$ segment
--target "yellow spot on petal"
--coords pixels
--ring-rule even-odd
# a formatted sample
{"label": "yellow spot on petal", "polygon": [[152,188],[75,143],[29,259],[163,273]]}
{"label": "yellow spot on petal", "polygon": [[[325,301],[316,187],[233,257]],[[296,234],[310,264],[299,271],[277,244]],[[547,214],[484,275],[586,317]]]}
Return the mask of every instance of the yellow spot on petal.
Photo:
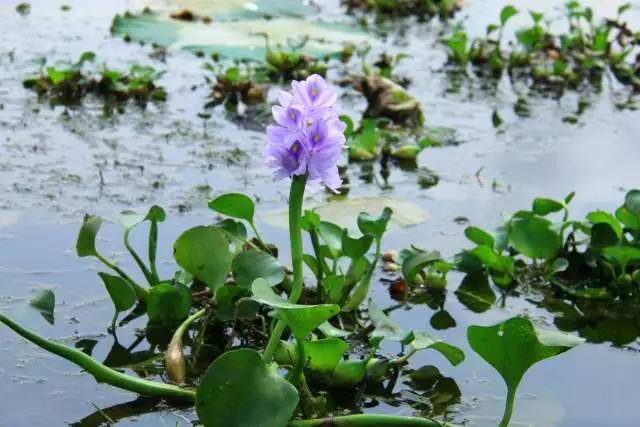
{"label": "yellow spot on petal", "polygon": [[314,143],[315,143],[319,142],[320,138],[319,134],[314,134],[313,139]]}
{"label": "yellow spot on petal", "polygon": [[311,92],[312,96],[314,96],[314,97],[318,95],[318,88],[316,87],[312,87]]}
{"label": "yellow spot on petal", "polygon": [[292,149],[293,153],[296,154],[297,154],[299,147],[298,148],[298,144],[297,142],[293,144]]}

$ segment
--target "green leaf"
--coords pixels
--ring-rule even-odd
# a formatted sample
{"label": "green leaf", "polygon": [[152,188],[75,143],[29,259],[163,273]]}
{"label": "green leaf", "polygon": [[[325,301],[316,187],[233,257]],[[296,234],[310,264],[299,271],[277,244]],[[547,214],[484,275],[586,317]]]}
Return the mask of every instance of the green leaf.
{"label": "green leaf", "polygon": [[203,377],[196,394],[196,411],[202,423],[207,427],[245,427],[249,426],[280,427],[287,425],[296,408],[299,397],[296,388],[290,383],[278,375],[276,366],[266,364],[257,351],[245,348],[224,353],[211,364]]}
{"label": "green leaf", "polygon": [[361,212],[358,216],[357,223],[359,229],[363,234],[373,236],[375,240],[379,243],[387,229],[388,224],[394,211],[390,208],[385,206],[380,216],[376,218],[365,212]]}
{"label": "green leaf", "polygon": [[273,256],[263,251],[257,250],[247,250],[239,253],[234,259],[232,263],[232,271],[238,285],[243,288],[250,289],[255,279],[262,278],[271,286],[275,286],[279,284],[284,280],[285,274],[284,269]]}
{"label": "green leaf", "polygon": [[29,304],[40,312],[43,317],[46,321],[52,325],[54,324],[55,295],[53,291],[48,289],[44,289],[39,291],[37,295],[30,300]]}
{"label": "green leaf", "polygon": [[346,285],[346,280],[345,276],[339,275],[327,275],[324,279],[321,284],[325,291],[327,299],[326,302],[337,304],[341,303],[343,299]]}
{"label": "green leaf", "polygon": [[637,215],[640,215],[640,190],[631,190],[626,194],[625,199],[625,207],[631,212]]}
{"label": "green leaf", "polygon": [[609,213],[604,211],[599,210],[588,213],[586,217],[592,224],[605,224],[609,225],[614,232],[617,239],[621,239],[623,232],[622,227],[618,221],[613,215]]}
{"label": "green leaf", "polygon": [[428,265],[440,259],[440,253],[437,251],[431,251],[427,252],[419,252],[408,257],[402,263],[402,274],[406,281],[413,282],[418,274]]}
{"label": "green leaf", "polygon": [[476,313],[482,313],[490,309],[496,301],[496,296],[489,283],[487,275],[485,271],[477,271],[468,274],[464,277],[460,286],[455,292],[460,302],[472,311]]}
{"label": "green leaf", "polygon": [[408,145],[404,145],[391,153],[391,157],[396,159],[403,160],[415,160],[423,148],[415,145],[410,145],[406,144]]}
{"label": "green leaf", "polygon": [[537,331],[528,319],[520,317],[515,317],[497,325],[485,327],[472,325],[467,329],[467,337],[471,348],[495,369],[503,378],[507,386],[509,396],[514,396],[517,388],[527,370],[533,365],[545,359],[553,357],[570,349],[583,342],[583,339],[559,332]]}
{"label": "green leaf", "polygon": [[500,17],[501,26],[505,26],[509,19],[518,14],[518,10],[513,6],[511,5],[507,5],[501,10]]}
{"label": "green leaf", "polygon": [[343,338],[349,336],[350,334],[349,332],[335,327],[328,322],[326,322],[318,326],[318,330],[326,337],[333,338]]}
{"label": "green leaf", "polygon": [[640,215],[635,214],[629,210],[626,206],[622,206],[616,210],[615,214],[617,219],[626,227],[634,231],[640,231]]}
{"label": "green leaf", "polygon": [[443,341],[432,337],[425,332],[419,331],[417,332],[413,332],[414,339],[411,341],[411,345],[417,350],[428,349],[432,349],[437,351],[443,355],[453,366],[456,366],[464,361],[465,355],[463,351],[459,348]]}
{"label": "green leaf", "polygon": [[533,202],[532,212],[538,215],[543,216],[564,210],[566,207],[564,203],[552,199],[546,198],[536,198]]}
{"label": "green leaf", "polygon": [[249,292],[245,289],[235,286],[226,285],[216,289],[215,298],[217,304],[216,317],[223,321],[228,321],[240,319],[248,319],[253,318],[257,315],[259,307],[258,303],[250,298]]}
{"label": "green leaf", "polygon": [[119,276],[111,275],[100,271],[98,274],[102,280],[113,303],[117,313],[125,311],[133,307],[136,301],[136,294],[134,289],[131,284]]}
{"label": "green leaf", "polygon": [[167,283],[160,283],[149,290],[149,294],[147,304],[147,313],[151,322],[172,325],[178,323],[183,320],[188,316],[191,305],[191,295],[189,289],[185,286],[181,284],[171,285]]}
{"label": "green leaf", "polygon": [[613,228],[607,223],[598,223],[593,225],[590,230],[591,234],[590,247],[596,249],[601,249],[605,247],[615,245],[619,242],[619,238],[617,234]]}
{"label": "green leaf", "polygon": [[405,331],[396,324],[374,303],[372,299],[369,299],[368,306],[368,311],[370,320],[375,328],[370,336],[373,340],[382,338],[400,342],[404,345],[411,345],[415,350],[432,349],[440,352],[453,366],[457,365],[463,361],[465,357],[463,352],[458,348],[443,341],[432,337],[425,332],[419,331]]}
{"label": "green leaf", "polygon": [[87,215],[85,217],[78,236],[76,246],[76,252],[79,257],[98,256],[98,253],[95,246],[95,240],[101,226],[102,220],[100,217]]}
{"label": "green leaf", "polygon": [[562,242],[561,235],[552,228],[551,222],[546,219],[529,212],[521,211],[513,216],[508,225],[509,239],[512,246],[519,252],[528,257],[538,259],[544,259],[553,257],[560,249]]}
{"label": "green leaf", "polygon": [[620,268],[622,274],[624,274],[629,263],[634,262],[640,261],[640,249],[636,247],[628,246],[610,246],[612,247],[607,247],[602,250],[602,253],[605,258],[612,262],[615,262]]}
{"label": "green leaf", "polygon": [[229,193],[220,196],[208,203],[209,208],[217,212],[227,216],[239,219],[243,219],[252,224],[254,218],[255,206],[253,200],[244,194],[236,193]]}
{"label": "green leaf", "polygon": [[343,229],[342,242],[341,244],[344,255],[354,260],[356,260],[364,256],[369,250],[373,241],[373,236],[369,235],[364,235],[358,238],[353,238],[349,236],[347,229]]}
{"label": "green leaf", "polygon": [[231,268],[232,255],[229,249],[229,244],[221,230],[212,226],[197,226],[186,231],[177,239],[174,245],[174,256],[178,264],[196,278],[206,284],[213,290],[223,285],[226,278]]}
{"label": "green leaf", "polygon": [[[303,343],[304,350],[308,368],[315,373],[328,375],[332,373],[342,359],[349,346],[344,340],[337,338],[327,338],[314,341],[307,341]],[[298,356],[296,347],[289,343],[281,341],[275,356],[279,364],[295,365]]]}
{"label": "green leaf", "polygon": [[471,226],[466,228],[464,232],[466,237],[471,241],[479,245],[483,245],[494,249],[495,242],[493,236],[487,232],[477,227]]}
{"label": "green leaf", "polygon": [[343,229],[336,224],[324,221],[321,221],[318,228],[319,234],[320,236],[327,245],[329,249],[331,254],[331,258],[335,259],[341,256],[342,252],[342,241]]}
{"label": "green leaf", "polygon": [[363,360],[350,360],[342,361],[336,366],[331,379],[331,385],[335,387],[345,387],[343,388],[353,387],[360,383],[364,380],[367,373],[367,359]]}
{"label": "green leaf", "polygon": [[259,278],[254,281],[252,288],[253,298],[258,302],[269,306],[273,308],[277,317],[286,323],[298,341],[302,341],[315,329],[332,317],[339,313],[340,309],[336,304],[306,305],[293,304],[283,300],[280,296],[276,295],[267,282],[263,279]]}

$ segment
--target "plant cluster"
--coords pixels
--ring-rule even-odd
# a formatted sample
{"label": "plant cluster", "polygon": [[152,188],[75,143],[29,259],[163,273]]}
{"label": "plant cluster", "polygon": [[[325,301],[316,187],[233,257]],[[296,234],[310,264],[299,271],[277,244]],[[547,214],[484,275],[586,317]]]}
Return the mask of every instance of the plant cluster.
{"label": "plant cluster", "polygon": [[[331,401],[341,390],[352,393],[351,404],[362,405],[363,391],[374,384],[391,390],[410,358],[420,350],[435,350],[456,366],[466,358],[461,349],[416,329],[404,329],[392,321],[388,314],[368,298],[370,283],[382,253],[382,240],[392,216],[391,208],[384,209],[378,217],[361,212],[357,218],[357,233],[321,219],[317,212],[302,210],[306,185],[338,188],[337,155],[344,142],[336,98],[320,76],[312,76],[305,81],[292,83],[293,91],[283,93],[273,115],[277,123],[268,130],[267,163],[280,178],[291,177],[289,204],[291,271],[277,261],[278,250],[263,239],[255,223],[256,206],[251,198],[239,193],[226,193],[209,202],[209,208],[226,217],[213,225],[195,226],[184,231],[173,244],[173,257],[179,267],[172,276],[162,278],[156,266],[159,226],[166,218],[164,210],[154,205],[145,215],[128,211],[119,216],[124,229],[123,244],[148,284],[143,285],[101,253],[96,243],[102,220],[96,216],[86,216],[77,238],[76,251],[79,257],[94,257],[110,272],[98,272],[116,311],[110,328],[116,329],[120,313],[131,310],[120,326],[135,316],[148,316],[147,336],[172,336],[164,351],[163,382],[135,377],[96,360],[82,344],[79,350],[44,338],[0,314],[0,322],[43,349],[71,361],[103,383],[148,396],[194,402],[197,415],[206,427],[262,426],[267,427],[361,426],[365,425],[438,427],[442,424],[430,418],[353,413]],[[580,340],[561,333],[537,331],[527,318],[514,318],[492,327],[470,326],[467,337],[471,347],[503,376],[509,390],[502,427],[509,425],[516,389],[529,366],[573,348]],[[414,250],[404,253],[403,273],[413,279],[428,267],[427,276],[442,281],[450,266],[437,260],[437,254]],[[143,222],[149,225],[146,261],[132,245],[129,237]],[[40,311],[52,310],[56,300],[49,291],[31,302]],[[399,354],[386,357],[380,350],[381,341],[397,342]],[[310,253],[303,252],[303,231],[308,237]],[[304,265],[313,274],[314,280],[304,280]],[[418,381],[420,376],[415,372],[410,381]]]}
{"label": "plant cluster", "polygon": [[379,119],[363,118],[358,128],[349,116],[344,115],[340,117],[346,124],[345,135],[347,139],[347,144],[349,160],[355,162],[380,159],[384,161],[390,159],[415,165],[415,161],[422,150],[431,147],[439,147],[456,143],[455,132],[451,129],[439,127],[422,127],[414,129],[409,129],[395,125],[388,119]]}
{"label": "plant cluster", "polygon": [[105,66],[95,72],[86,71],[86,63],[95,61],[96,55],[92,52],[84,52],[75,63],[61,63],[46,67],[46,58],[41,61],[38,75],[23,79],[23,86],[36,92],[38,96],[48,98],[51,106],[62,105],[66,107],[80,104],[85,96],[92,94],[104,100],[105,105],[121,104],[129,100],[133,100],[143,108],[149,101],[164,102],[167,96],[166,91],[155,83],[164,74],[150,66],[132,65],[127,72],[110,69]]}
{"label": "plant cluster", "polygon": [[384,17],[402,17],[415,16],[422,20],[430,19],[437,16],[442,20],[451,19],[460,8],[460,2],[457,0],[342,0],[342,4],[346,8],[348,13],[352,13],[356,11],[375,13],[379,16]]}
{"label": "plant cluster", "polygon": [[570,219],[568,206],[574,197],[574,192],[562,200],[535,198],[531,210],[522,210],[511,215],[493,234],[475,226],[465,228],[465,235],[476,247],[459,252],[451,263],[443,261],[437,251],[426,251],[415,248],[403,251],[397,256],[390,256],[384,267],[388,270],[402,272],[403,282],[411,286],[425,286],[431,289],[443,289],[447,286],[446,275],[452,268],[466,274],[458,291],[459,295],[478,311],[484,311],[495,302],[495,296],[488,283],[492,283],[504,292],[523,286],[549,287],[564,297],[577,300],[636,301],[640,286],[640,190],[631,190],[626,195],[624,203],[613,213],[597,210],[588,213],[583,221]]}
{"label": "plant cluster", "polygon": [[214,81],[206,77],[207,82],[212,85],[212,90],[210,96],[211,100],[205,105],[205,109],[223,104],[228,110],[237,111],[243,105],[252,105],[266,102],[266,96],[267,88],[262,83],[267,81],[266,77],[260,68],[254,68],[250,62],[245,61],[241,63],[237,63],[227,68],[223,68],[219,62],[214,64],[206,63],[204,68],[214,73]]}
{"label": "plant cluster", "polygon": [[[155,205],[143,216],[127,210],[119,217],[125,231],[123,243],[148,284],[143,285],[99,252],[96,243],[102,219],[94,215],[85,218],[76,243],[77,256],[97,258],[110,272],[97,273],[114,305],[113,330],[120,313],[131,310],[120,326],[135,317],[148,316],[147,336],[173,334],[169,344],[165,343],[163,374],[168,384],[134,377],[113,369],[113,361],[102,364],[84,352],[42,338],[0,314],[0,321],[33,343],[82,367],[99,381],[145,395],[195,402],[200,420],[206,427],[252,425],[257,422],[267,427],[340,425],[441,426],[433,419],[374,415],[334,415],[345,411],[331,402],[330,395],[368,388],[375,390],[385,381],[394,384],[401,372],[411,381],[419,381],[424,372],[406,370],[407,361],[419,351],[429,349],[439,352],[454,366],[466,358],[460,349],[419,330],[404,330],[370,299],[363,307],[381,253],[382,239],[392,214],[387,207],[378,218],[362,212],[356,221],[361,235],[353,236],[347,229],[323,220],[312,210],[299,215],[304,181],[293,179],[290,222],[292,226],[293,272],[281,265],[276,258],[277,249],[262,240],[254,222],[255,206],[249,197],[235,193],[224,194],[211,201],[208,207],[227,217],[212,225],[197,226],[184,231],[173,244],[174,257],[179,268],[171,278],[160,278],[155,264],[159,224],[165,220],[165,211]],[[531,364],[568,350],[581,341],[568,336],[535,330],[528,319],[514,318],[493,327],[470,326],[468,339],[471,347],[503,375],[510,391],[507,412],[510,418],[516,385]],[[438,254],[412,250],[404,254],[403,271],[408,278],[420,274],[421,269],[436,259]],[[130,233],[144,222],[149,223],[148,261],[144,261],[129,241]],[[53,310],[54,296],[49,290],[31,303],[43,312]],[[392,357],[379,353],[381,341],[399,342],[401,353]],[[313,253],[302,253],[296,234],[306,231]],[[315,285],[301,283],[302,261],[315,276]],[[430,274],[446,274],[448,265],[440,260],[429,267]],[[532,350],[532,345],[537,346],[527,359],[514,362],[512,354]],[[510,360],[509,371],[493,362],[496,358]],[[509,341],[500,340],[493,330],[502,330]],[[283,378],[276,368],[288,372]],[[375,247],[373,258],[366,255]],[[269,328],[267,318],[274,318]],[[254,233],[249,237],[248,226]]]}
{"label": "plant cluster", "polygon": [[560,34],[553,33],[543,14],[533,11],[529,12],[532,22],[532,26],[515,31],[515,43],[510,44],[508,49],[503,48],[503,37],[507,23],[520,12],[511,5],[503,7],[498,24],[488,25],[485,36],[471,41],[466,33],[461,28],[443,40],[449,51],[449,62],[467,72],[469,64],[477,76],[484,79],[499,79],[505,72],[513,82],[523,83],[527,86],[545,91],[550,90],[560,94],[566,89],[578,89],[588,84],[599,88],[605,75],[609,70],[622,84],[631,86],[636,91],[640,90],[640,68],[635,55],[640,39],[638,33],[633,31],[623,19],[623,14],[630,8],[629,4],[620,5],[616,18],[596,22],[591,8],[583,6],[577,1],[573,0],[566,4],[567,31]]}

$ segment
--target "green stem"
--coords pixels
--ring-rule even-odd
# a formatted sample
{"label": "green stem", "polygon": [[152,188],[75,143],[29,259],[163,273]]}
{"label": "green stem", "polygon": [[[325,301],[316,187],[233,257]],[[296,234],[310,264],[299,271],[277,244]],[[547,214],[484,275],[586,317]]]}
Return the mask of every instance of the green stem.
{"label": "green stem", "polygon": [[133,377],[109,368],[81,351],[46,339],[35,333],[22,327],[0,313],[0,322],[6,325],[15,332],[32,343],[81,367],[93,376],[99,382],[105,383],[119,388],[143,395],[190,400],[195,400],[195,391],[171,385]]}
{"label": "green stem", "polygon": [[153,286],[155,283],[154,279],[151,273],[137,253],[131,245],[129,241],[129,235],[131,229],[127,229],[124,234],[124,244],[126,248],[133,258],[136,263],[143,273],[146,279],[150,286]]}
{"label": "green stem", "polygon": [[254,223],[250,221],[250,225],[256,237],[262,244],[263,247],[265,244],[265,243],[258,231]]}
{"label": "green stem", "polygon": [[[316,230],[312,228],[309,233],[314,251],[317,261],[317,267],[318,271],[317,277],[318,285],[320,285],[323,277],[324,269],[324,260],[321,254],[319,239]],[[317,287],[320,291],[323,288],[320,286]]]}
{"label": "green stem", "polygon": [[[293,274],[294,275],[291,292],[288,299],[289,303],[296,304],[301,295],[303,290],[303,255],[301,226],[302,208],[307,175],[293,176],[291,185],[289,201],[289,229]],[[267,345],[263,354],[263,360],[268,363],[272,360],[282,334],[285,328],[285,322],[278,320],[272,332]]]}
{"label": "green stem", "polygon": [[288,422],[288,427],[369,427],[371,426],[382,427],[443,427],[440,423],[434,420],[423,418],[399,416],[387,415],[365,414],[360,414],[356,415],[351,415],[308,420],[296,420]]}
{"label": "green stem", "polygon": [[144,288],[139,285],[129,276],[121,269],[116,265],[108,260],[98,253],[96,253],[96,257],[104,264],[109,268],[116,272],[117,274],[125,280],[133,287],[136,294],[137,298],[141,303],[146,304],[147,299],[148,295],[148,291]]}
{"label": "green stem", "polygon": [[157,271],[156,264],[157,243],[158,233],[158,228],[157,221],[151,220],[149,235],[148,254],[151,272],[151,276],[153,280],[152,287],[160,281]]}
{"label": "green stem", "polygon": [[289,202],[289,229],[293,274],[294,278],[291,293],[288,300],[291,303],[296,303],[302,294],[303,288],[303,252],[301,226],[302,208],[307,175],[295,176],[292,181]]}
{"label": "green stem", "polygon": [[341,309],[344,311],[351,311],[357,309],[360,304],[364,301],[368,293],[372,276],[377,266],[378,261],[381,256],[381,240],[376,240],[376,248],[375,257],[365,276],[353,289],[348,295],[350,294],[351,296]]}
{"label": "green stem", "polygon": [[499,427],[506,427],[508,426],[512,416],[515,399],[515,389],[509,389],[508,391],[504,414],[502,420],[499,425]]}

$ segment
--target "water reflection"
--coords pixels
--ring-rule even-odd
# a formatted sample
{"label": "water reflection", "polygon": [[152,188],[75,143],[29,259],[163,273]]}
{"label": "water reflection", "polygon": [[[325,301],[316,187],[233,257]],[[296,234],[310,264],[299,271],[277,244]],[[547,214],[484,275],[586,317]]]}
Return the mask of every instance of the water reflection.
{"label": "water reflection", "polygon": [[[640,336],[640,302],[637,297],[630,300],[614,300],[604,301],[584,299],[577,299],[573,301],[567,300],[557,296],[552,290],[546,290],[540,300],[531,300],[535,305],[548,311],[553,317],[553,323],[562,331],[577,333],[591,343],[610,343],[616,346],[628,346],[633,343],[637,344]],[[636,350],[640,351],[640,346],[635,346]]]}

